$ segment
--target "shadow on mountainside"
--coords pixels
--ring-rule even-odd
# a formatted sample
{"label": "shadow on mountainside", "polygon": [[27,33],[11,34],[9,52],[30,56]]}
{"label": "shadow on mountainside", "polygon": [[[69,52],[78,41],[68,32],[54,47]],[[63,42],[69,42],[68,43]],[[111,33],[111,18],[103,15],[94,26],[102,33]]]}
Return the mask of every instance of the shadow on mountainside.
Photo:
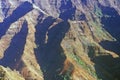
{"label": "shadow on mountainside", "polygon": [[[42,22],[42,16],[43,15],[39,16],[38,20],[38,24],[36,26],[35,38],[35,42],[37,46],[37,48],[35,50],[35,54],[38,62],[40,66],[44,76],[44,80],[64,80],[64,77],[61,75],[60,74],[61,70],[63,69],[64,65],[63,65],[66,58],[65,53],[64,55],[64,51],[61,46],[62,39],[66,36],[65,35],[68,31],[70,27],[70,25],[68,21],[68,19],[72,19],[75,13],[75,9],[77,8],[73,7],[71,0],[67,1],[67,4],[65,4],[63,0],[61,2],[61,4],[60,8],[59,8],[61,12],[59,16],[59,18],[63,19],[59,23],[58,19],[54,19],[54,18],[50,16],[45,19]],[[58,24],[55,24],[56,23]]]}
{"label": "shadow on mountainside", "polygon": [[28,26],[27,21],[24,21],[24,22],[20,31],[21,32],[16,33],[14,37],[12,39],[10,45],[6,50],[4,53],[4,57],[0,60],[0,65],[3,65],[5,67],[10,67],[11,69],[15,69],[17,65],[18,67],[19,63],[20,59],[21,61],[21,57],[23,53],[25,44],[26,43],[26,39],[28,32]]}
{"label": "shadow on mountainside", "polygon": [[98,54],[102,54],[98,56],[95,56],[96,52],[95,53],[96,49],[95,50],[94,46],[88,46],[88,56],[90,57],[91,61],[95,63],[94,65],[95,69],[98,79],[105,80],[120,80],[120,75],[119,77],[120,71],[120,58],[118,57],[114,58],[113,56],[109,54],[110,55],[104,55],[104,53],[101,53],[99,50]]}
{"label": "shadow on mountainside", "polygon": [[59,9],[61,13],[60,14],[59,18],[60,18],[66,21],[69,19],[74,20],[75,16],[76,7],[74,6],[73,5],[71,0],[61,0],[61,5]]}
{"label": "shadow on mountainside", "polygon": [[104,40],[106,41],[102,41],[99,43],[104,49],[117,53],[119,56],[120,54],[120,45],[119,41],[110,41]]}
{"label": "shadow on mountainside", "polygon": [[[70,26],[68,22],[63,21],[57,24],[51,28],[50,27],[53,23],[53,22],[57,21],[52,17],[48,17],[42,22],[38,22],[37,26],[36,24],[36,28],[35,39],[36,37],[35,43],[37,44],[37,48],[35,50],[35,54],[38,62],[40,66],[44,76],[44,80],[63,80],[63,77],[59,75],[59,74],[63,67],[64,62],[66,58],[66,57],[63,50],[61,46],[61,42],[64,37],[66,32],[68,31]],[[48,38],[47,37],[46,36],[47,34]],[[47,38],[47,42],[46,39],[46,38]]]}
{"label": "shadow on mountainside", "polygon": [[0,24],[0,38],[4,35],[5,35],[6,32],[12,23],[13,23],[26,14],[33,9],[32,4],[26,1],[27,2],[22,3],[19,7],[17,7],[9,17],[5,18],[3,22],[1,23]]}
{"label": "shadow on mountainside", "polygon": [[[120,60],[119,56],[117,57],[113,57],[112,55],[108,54],[104,53],[106,52],[101,52],[99,49],[97,52],[96,46],[88,46],[88,55],[90,58],[93,63],[94,61],[94,65],[96,73],[98,78],[102,80],[120,80],[120,75],[119,77],[120,71]],[[106,7],[103,6],[99,4],[100,9],[101,8],[103,16],[101,19],[101,24],[103,24],[103,26],[102,27],[112,36],[117,40],[115,41],[110,41],[104,40],[106,41],[101,41],[99,44],[105,49],[116,53],[116,54],[120,55],[120,30],[119,25],[120,27],[120,17],[116,10],[114,8]],[[96,57],[96,54],[100,54],[98,55]]]}
{"label": "shadow on mountainside", "polygon": [[103,28],[113,36],[116,40],[117,41],[104,41],[100,42],[100,45],[107,50],[117,53],[119,56],[120,54],[120,16],[117,11],[113,8],[107,7],[105,7],[101,5],[98,6],[101,8],[103,15],[103,17],[101,19],[101,23],[103,24]]}

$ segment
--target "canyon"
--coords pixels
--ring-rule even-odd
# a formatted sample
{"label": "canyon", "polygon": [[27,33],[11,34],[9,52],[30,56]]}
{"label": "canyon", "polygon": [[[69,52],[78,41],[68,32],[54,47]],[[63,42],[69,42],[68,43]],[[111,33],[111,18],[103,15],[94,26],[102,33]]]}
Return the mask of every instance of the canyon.
{"label": "canyon", "polygon": [[0,80],[120,80],[120,40],[120,0],[0,0]]}

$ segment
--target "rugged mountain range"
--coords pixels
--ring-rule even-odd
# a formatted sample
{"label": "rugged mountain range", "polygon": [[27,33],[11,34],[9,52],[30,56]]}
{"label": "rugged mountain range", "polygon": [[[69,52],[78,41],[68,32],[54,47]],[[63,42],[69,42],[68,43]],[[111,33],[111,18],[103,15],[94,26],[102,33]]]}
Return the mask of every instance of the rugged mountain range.
{"label": "rugged mountain range", "polygon": [[0,80],[120,80],[120,34],[120,0],[0,0]]}

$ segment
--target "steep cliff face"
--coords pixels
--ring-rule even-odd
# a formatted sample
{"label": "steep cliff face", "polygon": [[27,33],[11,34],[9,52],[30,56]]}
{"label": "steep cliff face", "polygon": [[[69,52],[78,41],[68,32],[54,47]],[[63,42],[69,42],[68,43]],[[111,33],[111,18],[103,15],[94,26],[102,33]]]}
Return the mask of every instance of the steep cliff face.
{"label": "steep cliff face", "polygon": [[[7,76],[3,76],[3,71],[6,71],[8,76],[10,77],[11,71],[13,74],[13,76],[11,74],[11,80],[16,80],[19,78],[13,79],[14,76],[18,76],[21,80],[80,80],[119,80],[120,68],[120,60],[119,56],[120,52],[119,48],[120,46],[120,34],[119,36],[120,31],[119,27],[120,23],[120,5],[119,7],[120,0],[92,0],[94,1],[88,0],[1,0],[0,3],[0,61],[0,65],[2,66],[0,72],[0,79],[7,80],[8,78]],[[7,69],[3,67],[8,67],[12,70]],[[19,74],[16,72],[18,70]]]}

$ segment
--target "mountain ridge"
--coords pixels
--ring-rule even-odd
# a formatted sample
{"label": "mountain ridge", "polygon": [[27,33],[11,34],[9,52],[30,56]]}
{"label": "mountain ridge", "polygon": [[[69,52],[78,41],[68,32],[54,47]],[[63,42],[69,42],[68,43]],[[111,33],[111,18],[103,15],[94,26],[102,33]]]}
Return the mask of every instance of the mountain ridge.
{"label": "mountain ridge", "polygon": [[[119,56],[120,52],[119,48],[120,44],[119,42],[120,40],[119,34],[120,30],[119,31],[120,11],[119,0],[92,0],[94,1],[88,0],[43,0],[13,0],[15,1],[7,0],[1,0],[0,3],[0,33],[0,65],[6,67],[10,68],[14,74],[16,74],[15,70],[19,71],[20,76],[24,80],[120,80],[119,74],[120,64],[119,65],[120,60]],[[0,78],[1,79],[6,80],[6,78]],[[9,69],[8,71],[7,75],[9,73]],[[116,28],[115,30],[114,25]],[[7,70],[7,68],[4,69]],[[13,79],[16,80],[18,79]]]}

